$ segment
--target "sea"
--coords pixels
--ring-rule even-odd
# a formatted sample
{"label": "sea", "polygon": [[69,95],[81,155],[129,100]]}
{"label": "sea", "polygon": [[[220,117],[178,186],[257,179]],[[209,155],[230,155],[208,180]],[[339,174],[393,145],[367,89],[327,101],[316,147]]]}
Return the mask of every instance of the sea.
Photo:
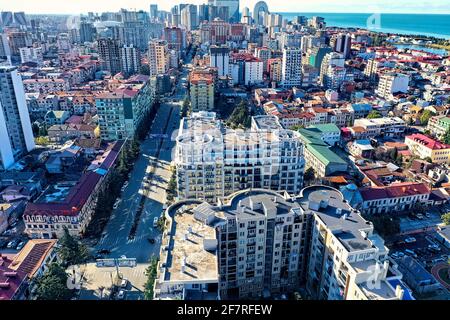
{"label": "sea", "polygon": [[450,39],[450,14],[391,14],[383,13],[373,15],[369,13],[290,13],[278,12],[290,21],[297,16],[305,16],[309,18],[315,16],[320,16],[324,18],[328,26],[362,28],[377,32],[387,32],[408,35],[419,35],[446,39]]}

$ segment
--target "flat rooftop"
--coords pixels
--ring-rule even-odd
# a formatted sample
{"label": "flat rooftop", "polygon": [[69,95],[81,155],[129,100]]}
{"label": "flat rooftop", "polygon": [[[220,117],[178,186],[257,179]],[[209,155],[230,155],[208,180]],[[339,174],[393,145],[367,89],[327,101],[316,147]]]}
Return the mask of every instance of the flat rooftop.
{"label": "flat rooftop", "polygon": [[[360,231],[372,228],[371,223],[362,218],[357,211],[354,211],[348,203],[344,201],[342,194],[337,190],[323,186],[306,188],[302,193],[302,197],[298,199],[306,212],[310,212],[316,214],[333,233],[340,242],[346,247],[349,252],[364,250],[372,247],[372,242],[364,238]],[[318,209],[311,208],[311,203],[320,205]]]}
{"label": "flat rooftop", "polygon": [[166,271],[164,275],[164,281],[176,282],[203,281],[217,282],[219,278],[216,251],[209,251],[205,250],[204,243],[205,240],[216,240],[215,228],[195,219],[192,211],[180,209],[174,216],[174,221],[172,227],[167,258]]}

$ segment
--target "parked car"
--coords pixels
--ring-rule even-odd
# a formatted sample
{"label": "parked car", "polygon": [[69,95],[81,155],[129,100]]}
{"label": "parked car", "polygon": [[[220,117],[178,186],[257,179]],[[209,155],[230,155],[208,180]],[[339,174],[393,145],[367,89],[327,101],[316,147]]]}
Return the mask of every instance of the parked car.
{"label": "parked car", "polygon": [[12,249],[16,247],[18,245],[19,241],[20,240],[15,239],[17,240],[13,240],[8,243],[7,247],[8,249]]}
{"label": "parked car", "polygon": [[403,257],[404,255],[404,253],[402,252],[395,252],[390,256],[394,259],[398,259]]}
{"label": "parked car", "polygon": [[148,241],[152,244],[156,243],[155,242],[155,239],[151,238],[148,238]]}
{"label": "parked car", "polygon": [[128,285],[128,280],[126,279],[122,279],[121,284],[121,288],[126,288]]}
{"label": "parked car", "polygon": [[429,251],[434,252],[440,252],[441,250],[441,249],[438,245],[434,244],[430,245],[432,244],[428,245],[428,247],[427,247]]}
{"label": "parked car", "polygon": [[16,250],[20,251],[18,250],[20,250],[25,246],[26,242],[24,241],[20,242],[16,247]]}
{"label": "parked car", "polygon": [[158,217],[155,217],[153,221],[153,226],[154,228],[158,227],[158,221],[159,221]]}
{"label": "parked car", "polygon": [[124,290],[120,290],[117,296],[117,299],[122,300],[125,298],[125,292]]}
{"label": "parked car", "polygon": [[416,258],[418,257],[416,253],[412,250],[406,249],[405,252],[407,254],[415,258]]}
{"label": "parked car", "polygon": [[409,237],[404,240],[406,244],[407,243],[412,243],[416,242],[416,238],[412,237]]}
{"label": "parked car", "polygon": [[422,214],[417,214],[416,217],[417,219],[422,220],[424,219],[424,215]]}

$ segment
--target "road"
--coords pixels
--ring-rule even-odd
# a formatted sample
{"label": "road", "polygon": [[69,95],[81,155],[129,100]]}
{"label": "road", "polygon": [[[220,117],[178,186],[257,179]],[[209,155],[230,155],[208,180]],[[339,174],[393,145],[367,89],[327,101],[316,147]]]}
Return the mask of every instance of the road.
{"label": "road", "polygon": [[[138,263],[147,263],[152,255],[158,255],[160,246],[160,232],[153,228],[153,219],[161,215],[163,206],[166,201],[166,188],[171,176],[170,167],[175,141],[176,131],[179,127],[180,119],[180,110],[186,91],[179,80],[174,96],[170,98],[178,101],[162,103],[151,127],[150,134],[166,134],[165,138],[151,138],[144,141],[141,147],[141,153],[130,176],[129,183],[122,196],[122,201],[117,209],[113,211],[111,218],[104,230],[102,238],[94,249],[108,249],[112,251],[108,258],[118,258],[124,255],[129,258],[136,258]],[[128,238],[140,200],[143,193],[147,197],[139,223],[135,238],[130,240]],[[181,73],[181,77],[185,77],[189,74],[186,66]],[[148,242],[148,238],[155,238],[156,243],[152,245]]]}

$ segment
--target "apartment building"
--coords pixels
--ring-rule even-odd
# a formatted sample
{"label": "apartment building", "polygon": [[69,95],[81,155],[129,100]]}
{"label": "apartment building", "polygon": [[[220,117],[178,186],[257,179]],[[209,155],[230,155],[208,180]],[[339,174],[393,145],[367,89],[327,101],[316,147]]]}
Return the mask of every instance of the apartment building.
{"label": "apartment building", "polygon": [[69,84],[66,80],[57,78],[52,78],[50,79],[29,79],[23,80],[23,85],[26,93],[30,93],[34,92],[45,93],[49,93],[69,91]]}
{"label": "apartment building", "polygon": [[118,157],[124,144],[124,141],[117,141],[109,146],[104,153],[95,160],[96,164],[95,169],[86,171],[77,182],[74,186],[64,192],[58,190],[59,194],[49,194],[45,193],[33,203],[28,203],[23,214],[23,219],[25,223],[25,232],[30,238],[37,239],[47,239],[58,238],[63,235],[64,228],[66,227],[71,235],[76,236],[81,236],[86,230],[96,209],[99,194],[107,187],[111,174],[117,162]]}
{"label": "apartment building", "polygon": [[190,97],[192,110],[195,112],[202,111],[209,111],[213,110],[214,106],[215,90],[215,85],[214,76],[210,73],[201,72],[197,72],[194,70],[190,76]]}
{"label": "apartment building", "polygon": [[112,39],[108,38],[109,39],[100,39],[97,41],[99,57],[100,58],[102,70],[109,71],[113,76],[121,71],[121,66],[120,45],[120,41],[116,39]]}
{"label": "apartment building", "polygon": [[120,48],[121,70],[122,73],[126,76],[139,73],[141,65],[141,58],[140,51],[132,45],[125,45]]}
{"label": "apartment building", "polygon": [[138,126],[143,119],[145,115],[149,112],[153,105],[154,93],[154,89],[150,84],[148,76],[136,75],[123,82],[120,86],[113,90],[100,92],[95,95],[95,103],[99,120],[100,133],[102,140],[112,141],[125,139],[132,137],[135,133]]}
{"label": "apartment building", "polygon": [[10,66],[0,66],[0,169],[5,170],[12,166],[18,160],[29,152],[34,149],[35,145],[29,113],[26,102],[25,93],[21,78],[17,71],[17,68]]}
{"label": "apartment building", "polygon": [[421,134],[414,134],[405,137],[405,143],[408,147],[412,154],[421,158],[421,159],[425,159],[430,158],[432,163],[450,163],[450,145],[445,144],[440,142],[425,135]]}
{"label": "apartment building", "polygon": [[164,74],[168,72],[170,64],[170,58],[169,49],[167,41],[163,40],[153,40],[149,42],[148,61],[149,59],[150,76],[155,76],[159,74]]}
{"label": "apartment building", "polygon": [[42,65],[43,61],[42,47],[25,47],[19,49],[20,51],[21,62],[22,64],[30,62],[36,63],[38,65]]}
{"label": "apartment building", "polygon": [[382,75],[381,74],[379,81],[378,86],[375,92],[378,96],[388,100],[393,98],[393,94],[398,93],[404,93],[408,92],[409,88],[409,83],[410,79],[408,75],[397,73],[387,73]]}
{"label": "apartment building", "polygon": [[250,130],[233,130],[226,128],[222,122],[215,117],[215,113],[195,113],[189,118],[184,118],[181,123],[177,140],[175,159],[177,171],[178,194],[180,199],[199,199],[212,203],[216,203],[218,199],[243,189],[250,188],[265,188],[275,190],[283,190],[293,194],[299,192],[303,183],[304,162],[303,155],[303,146],[298,137],[298,133],[283,129],[275,117],[265,116],[252,117],[252,126]]}
{"label": "apartment building", "polygon": [[398,137],[404,134],[406,127],[405,121],[397,117],[383,117],[385,118],[367,119],[356,119],[354,122],[354,127],[361,127],[365,129],[367,136],[372,138],[377,136],[392,137]]}
{"label": "apartment building", "polygon": [[302,50],[298,48],[283,48],[282,69],[282,83],[283,87],[301,87],[302,73]]}
{"label": "apartment building", "polygon": [[448,130],[450,127],[450,117],[444,116],[434,116],[436,117],[431,117],[428,122],[427,128],[426,128],[432,135],[437,137],[438,139],[442,139],[442,138]]}
{"label": "apartment building", "polygon": [[373,225],[361,217],[359,213],[351,207],[338,190],[323,185],[302,189],[299,196],[291,197],[286,193],[260,189],[249,189],[236,192],[215,205],[195,200],[184,200],[174,204],[165,211],[168,231],[163,234],[160,259],[154,290],[154,299],[226,299],[271,298],[291,293],[303,286],[314,298],[332,300],[395,300],[403,298],[404,288],[398,287],[402,276],[388,260],[388,250],[379,236],[373,233]]}
{"label": "apartment building", "polygon": [[360,191],[363,201],[361,211],[368,214],[380,214],[407,211],[413,209],[416,204],[427,205],[429,198],[431,192],[427,185],[423,183],[406,182],[404,183],[393,184],[383,187],[370,187],[361,189]]}

